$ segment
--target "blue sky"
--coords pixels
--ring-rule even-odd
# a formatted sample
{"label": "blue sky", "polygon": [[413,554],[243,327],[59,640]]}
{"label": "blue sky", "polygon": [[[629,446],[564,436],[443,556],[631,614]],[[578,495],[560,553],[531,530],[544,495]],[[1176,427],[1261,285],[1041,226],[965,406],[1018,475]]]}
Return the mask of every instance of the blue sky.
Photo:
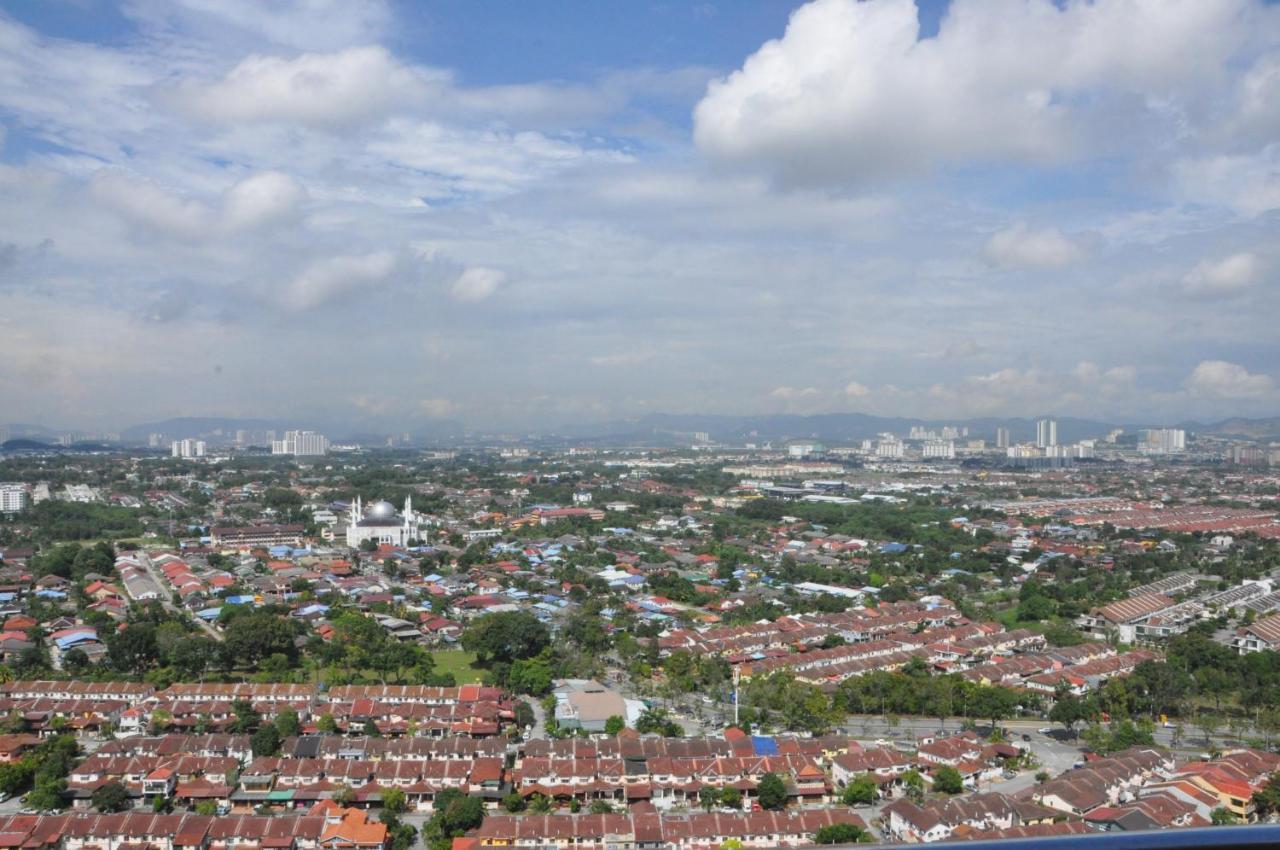
{"label": "blue sky", "polygon": [[1277,272],[1280,262],[1280,14],[1260,1],[1016,0],[651,3],[384,2],[380,0],[53,0],[7,4],[0,13],[0,327],[17,354],[0,363],[0,391],[13,420],[116,426],[151,417],[212,414],[362,419],[401,428],[439,418],[506,427],[673,412],[867,412],[943,417],[1060,414],[1155,422],[1280,413]]}

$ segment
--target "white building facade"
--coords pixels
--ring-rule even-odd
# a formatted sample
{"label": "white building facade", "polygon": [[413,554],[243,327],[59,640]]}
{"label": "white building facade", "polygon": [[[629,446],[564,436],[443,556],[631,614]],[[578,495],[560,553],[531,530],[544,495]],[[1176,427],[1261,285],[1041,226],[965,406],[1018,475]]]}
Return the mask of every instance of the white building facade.
{"label": "white building facade", "polygon": [[358,548],[367,540],[377,545],[387,544],[402,547],[409,545],[409,541],[422,539],[423,529],[427,527],[426,519],[412,509],[411,497],[407,497],[402,512],[397,513],[393,505],[385,501],[376,502],[365,508],[358,495],[350,508],[346,533],[346,542],[349,547]]}

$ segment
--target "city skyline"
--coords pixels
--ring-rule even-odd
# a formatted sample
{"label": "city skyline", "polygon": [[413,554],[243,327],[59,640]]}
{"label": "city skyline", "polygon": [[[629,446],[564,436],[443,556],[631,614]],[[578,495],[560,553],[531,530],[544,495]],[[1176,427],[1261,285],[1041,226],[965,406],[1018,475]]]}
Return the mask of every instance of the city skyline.
{"label": "city skyline", "polygon": [[528,428],[671,414],[809,414],[840,411],[921,418],[1072,416],[1156,425],[1280,414],[1276,225],[1280,217],[1279,7],[1256,0],[1211,3],[877,2],[708,3],[652,9],[569,3],[546,9],[371,2],[221,3],[20,3],[0,16],[0,329],[9,343],[0,371],[6,420],[106,429],[175,416],[227,416]]}

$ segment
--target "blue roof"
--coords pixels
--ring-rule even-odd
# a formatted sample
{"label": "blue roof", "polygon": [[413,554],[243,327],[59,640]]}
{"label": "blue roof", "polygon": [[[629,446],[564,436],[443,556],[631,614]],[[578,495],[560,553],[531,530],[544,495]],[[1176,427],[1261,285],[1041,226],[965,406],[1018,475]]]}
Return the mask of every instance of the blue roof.
{"label": "blue roof", "polygon": [[763,736],[751,736],[754,754],[758,756],[774,756],[779,754],[778,746],[776,741],[773,737]]}
{"label": "blue roof", "polygon": [[907,544],[893,542],[895,543],[882,543],[879,550],[883,553],[897,554],[906,552],[908,548]]}
{"label": "blue roof", "polygon": [[217,619],[221,611],[221,607],[210,607],[198,611],[196,615],[202,619],[209,620]]}
{"label": "blue roof", "polygon": [[55,642],[60,649],[65,649],[74,645],[88,641],[98,641],[96,630],[90,629],[79,630],[74,633],[57,638]]}
{"label": "blue roof", "polygon": [[238,595],[236,596],[229,596],[225,598],[225,602],[229,604],[252,604],[255,602],[255,598],[250,595]]}

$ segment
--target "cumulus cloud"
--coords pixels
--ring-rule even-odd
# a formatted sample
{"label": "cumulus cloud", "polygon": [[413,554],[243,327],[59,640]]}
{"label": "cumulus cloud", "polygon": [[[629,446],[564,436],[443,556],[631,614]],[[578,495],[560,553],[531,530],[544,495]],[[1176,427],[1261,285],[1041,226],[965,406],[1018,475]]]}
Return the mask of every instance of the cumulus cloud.
{"label": "cumulus cloud", "polygon": [[985,255],[990,262],[1003,268],[1050,268],[1063,266],[1078,260],[1083,253],[1079,245],[1066,237],[1055,228],[1033,230],[1024,223],[1017,224],[993,234],[985,246]]}
{"label": "cumulus cloud", "polygon": [[507,278],[506,274],[499,270],[482,267],[471,267],[466,269],[455,279],[450,288],[451,296],[460,301],[471,302],[484,300],[494,294]]}
{"label": "cumulus cloud", "polygon": [[402,64],[381,46],[353,47],[332,53],[306,53],[291,59],[265,55],[250,56],[239,63],[222,79],[210,84],[187,83],[177,92],[188,110],[215,123],[280,122],[335,129],[377,120],[425,98],[432,82],[441,83],[438,72],[433,81],[430,72]]}
{"label": "cumulus cloud", "polygon": [[1206,360],[1198,364],[1186,380],[1186,387],[1192,395],[1215,399],[1231,400],[1254,399],[1271,395],[1275,390],[1274,380],[1266,374],[1250,373],[1244,366],[1220,360]]}
{"label": "cumulus cloud", "polygon": [[1192,295],[1215,296],[1230,296],[1239,294],[1249,289],[1258,281],[1262,268],[1259,258],[1251,252],[1241,252],[1216,260],[1207,260],[1198,264],[1184,276],[1182,283],[1184,291]]}
{"label": "cumulus cloud", "polygon": [[89,185],[90,193],[94,199],[136,224],[151,230],[186,239],[193,239],[207,235],[215,222],[213,214],[207,206],[197,201],[185,198],[153,181],[123,171],[104,169],[94,175]]}
{"label": "cumulus cloud", "polygon": [[307,196],[305,188],[292,176],[276,171],[265,171],[250,176],[233,185],[225,194],[223,215],[226,226],[232,229],[246,229],[263,227],[291,217]]}
{"label": "cumulus cloud", "polygon": [[1107,145],[1117,134],[1116,114],[1158,122],[1187,119],[1180,97],[1222,78],[1221,67],[1248,46],[1260,13],[1249,0],[1183,0],[1167,3],[1108,2],[1055,4],[1046,0],[953,0],[935,37],[922,40],[913,0],[814,0],[793,13],[783,37],[766,43],[729,77],[712,82],[695,111],[695,140],[704,151],[722,160],[760,164],[791,184],[858,183],[884,174],[918,171],[946,162],[1009,160],[1037,163],[1061,161]]}
{"label": "cumulus cloud", "polygon": [[287,304],[298,309],[309,309],[387,280],[397,268],[397,256],[388,250],[359,255],[342,255],[326,258],[310,265],[289,284],[286,294]]}

